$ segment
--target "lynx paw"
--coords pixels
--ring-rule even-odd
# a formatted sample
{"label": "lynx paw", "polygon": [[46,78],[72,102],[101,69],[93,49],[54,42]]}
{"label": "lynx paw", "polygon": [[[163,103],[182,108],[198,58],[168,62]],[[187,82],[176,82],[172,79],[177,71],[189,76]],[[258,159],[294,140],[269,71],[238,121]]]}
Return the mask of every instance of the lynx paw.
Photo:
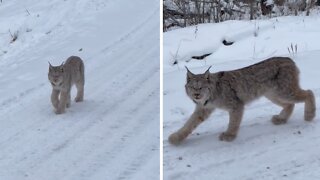
{"label": "lynx paw", "polygon": [[70,107],[70,103],[67,103],[66,106],[66,108],[69,108]]}
{"label": "lynx paw", "polygon": [[304,117],[305,121],[312,121],[314,119],[315,115],[315,110],[311,111],[309,111],[305,112],[305,113]]}
{"label": "lynx paw", "polygon": [[75,100],[75,102],[82,102],[83,101],[83,97],[76,97]]}
{"label": "lynx paw", "polygon": [[219,138],[221,141],[225,141],[229,142],[233,141],[236,137],[236,135],[227,133],[228,132],[224,132],[220,134]]}
{"label": "lynx paw", "polygon": [[183,139],[183,138],[180,137],[178,133],[174,133],[170,135],[168,139],[171,144],[176,145],[180,144]]}
{"label": "lynx paw", "polygon": [[282,118],[277,115],[275,115],[271,118],[273,119],[271,120],[274,125],[278,125],[285,124],[287,121],[287,119]]}
{"label": "lynx paw", "polygon": [[66,111],[59,109],[58,109],[54,112],[57,114],[62,114]]}

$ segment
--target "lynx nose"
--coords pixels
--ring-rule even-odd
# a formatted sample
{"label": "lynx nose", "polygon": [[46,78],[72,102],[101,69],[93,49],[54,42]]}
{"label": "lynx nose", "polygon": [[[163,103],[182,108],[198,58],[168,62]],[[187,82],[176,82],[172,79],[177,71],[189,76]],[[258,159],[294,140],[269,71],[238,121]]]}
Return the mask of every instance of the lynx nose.
{"label": "lynx nose", "polygon": [[198,93],[194,93],[194,97],[197,99],[200,99],[200,94]]}

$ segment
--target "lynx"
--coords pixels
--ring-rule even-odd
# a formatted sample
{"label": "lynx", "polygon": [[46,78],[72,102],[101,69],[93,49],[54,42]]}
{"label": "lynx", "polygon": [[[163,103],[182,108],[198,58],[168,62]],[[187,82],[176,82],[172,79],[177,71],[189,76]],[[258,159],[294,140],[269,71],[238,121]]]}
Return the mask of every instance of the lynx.
{"label": "lynx", "polygon": [[275,104],[283,108],[279,114],[273,116],[271,120],[273,124],[278,125],[286,123],[293,111],[295,103],[305,102],[304,119],[310,122],[315,116],[316,111],[314,93],[310,90],[302,90],[299,85],[299,71],[293,60],[287,57],[273,57],[247,67],[231,71],[223,71],[215,73],[210,73],[209,69],[203,74],[194,74],[187,69],[187,81],[185,87],[187,95],[193,100],[196,105],[195,110],[184,126],[174,133],[169,136],[169,143],[176,145],[182,141],[201,123],[208,118],[215,108],[220,108],[229,112],[229,122],[227,130],[219,135],[220,141],[232,141],[236,138],[242,118],[244,110],[244,106],[250,102],[262,96],[264,96]]}
{"label": "lynx", "polygon": [[55,109],[55,114],[61,114],[65,112],[65,108],[70,107],[71,97],[70,93],[72,85],[75,84],[77,89],[77,94],[75,98],[75,102],[79,102],[83,101],[84,91],[84,85],[85,81],[84,74],[84,63],[78,56],[72,56],[67,59],[65,63],[63,63],[59,66],[52,66],[49,62],[49,67],[48,78],[52,86],[52,90],[51,99],[52,104]]}

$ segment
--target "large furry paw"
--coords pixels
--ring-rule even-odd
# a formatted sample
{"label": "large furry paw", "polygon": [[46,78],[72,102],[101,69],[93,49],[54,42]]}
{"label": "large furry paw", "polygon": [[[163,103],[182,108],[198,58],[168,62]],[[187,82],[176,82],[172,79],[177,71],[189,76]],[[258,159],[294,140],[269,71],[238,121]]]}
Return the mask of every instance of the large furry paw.
{"label": "large furry paw", "polygon": [[82,102],[83,101],[83,97],[76,97],[75,100],[75,102]]}
{"label": "large furry paw", "polygon": [[274,125],[279,125],[287,123],[287,119],[285,119],[278,116],[280,115],[275,115],[271,118],[273,119],[271,120]]}
{"label": "large furry paw", "polygon": [[55,113],[58,114],[62,114],[66,111],[60,109],[56,109]]}
{"label": "large furry paw", "polygon": [[70,107],[70,103],[67,103],[66,106],[66,108],[69,108]]}
{"label": "large furry paw", "polygon": [[225,141],[229,142],[233,141],[236,137],[236,135],[225,132],[224,132],[220,134],[219,138],[221,141]]}
{"label": "large furry paw", "polygon": [[172,134],[171,134],[168,139],[171,144],[176,145],[180,144],[183,139],[177,132]]}
{"label": "large furry paw", "polygon": [[314,119],[315,115],[315,110],[311,110],[313,111],[306,111],[304,115],[304,117],[305,121],[312,121]]}

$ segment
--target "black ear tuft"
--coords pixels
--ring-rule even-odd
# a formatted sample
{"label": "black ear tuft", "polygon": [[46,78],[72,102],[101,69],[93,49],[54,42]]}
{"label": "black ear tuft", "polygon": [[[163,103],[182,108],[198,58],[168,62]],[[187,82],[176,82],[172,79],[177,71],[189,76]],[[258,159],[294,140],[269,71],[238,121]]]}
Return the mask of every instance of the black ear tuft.
{"label": "black ear tuft", "polygon": [[210,71],[209,71],[212,66],[212,64],[206,71],[205,73],[210,73]]}
{"label": "black ear tuft", "polygon": [[210,71],[209,71],[212,66],[210,66],[206,71],[204,74],[205,77],[208,81],[210,76]]}

